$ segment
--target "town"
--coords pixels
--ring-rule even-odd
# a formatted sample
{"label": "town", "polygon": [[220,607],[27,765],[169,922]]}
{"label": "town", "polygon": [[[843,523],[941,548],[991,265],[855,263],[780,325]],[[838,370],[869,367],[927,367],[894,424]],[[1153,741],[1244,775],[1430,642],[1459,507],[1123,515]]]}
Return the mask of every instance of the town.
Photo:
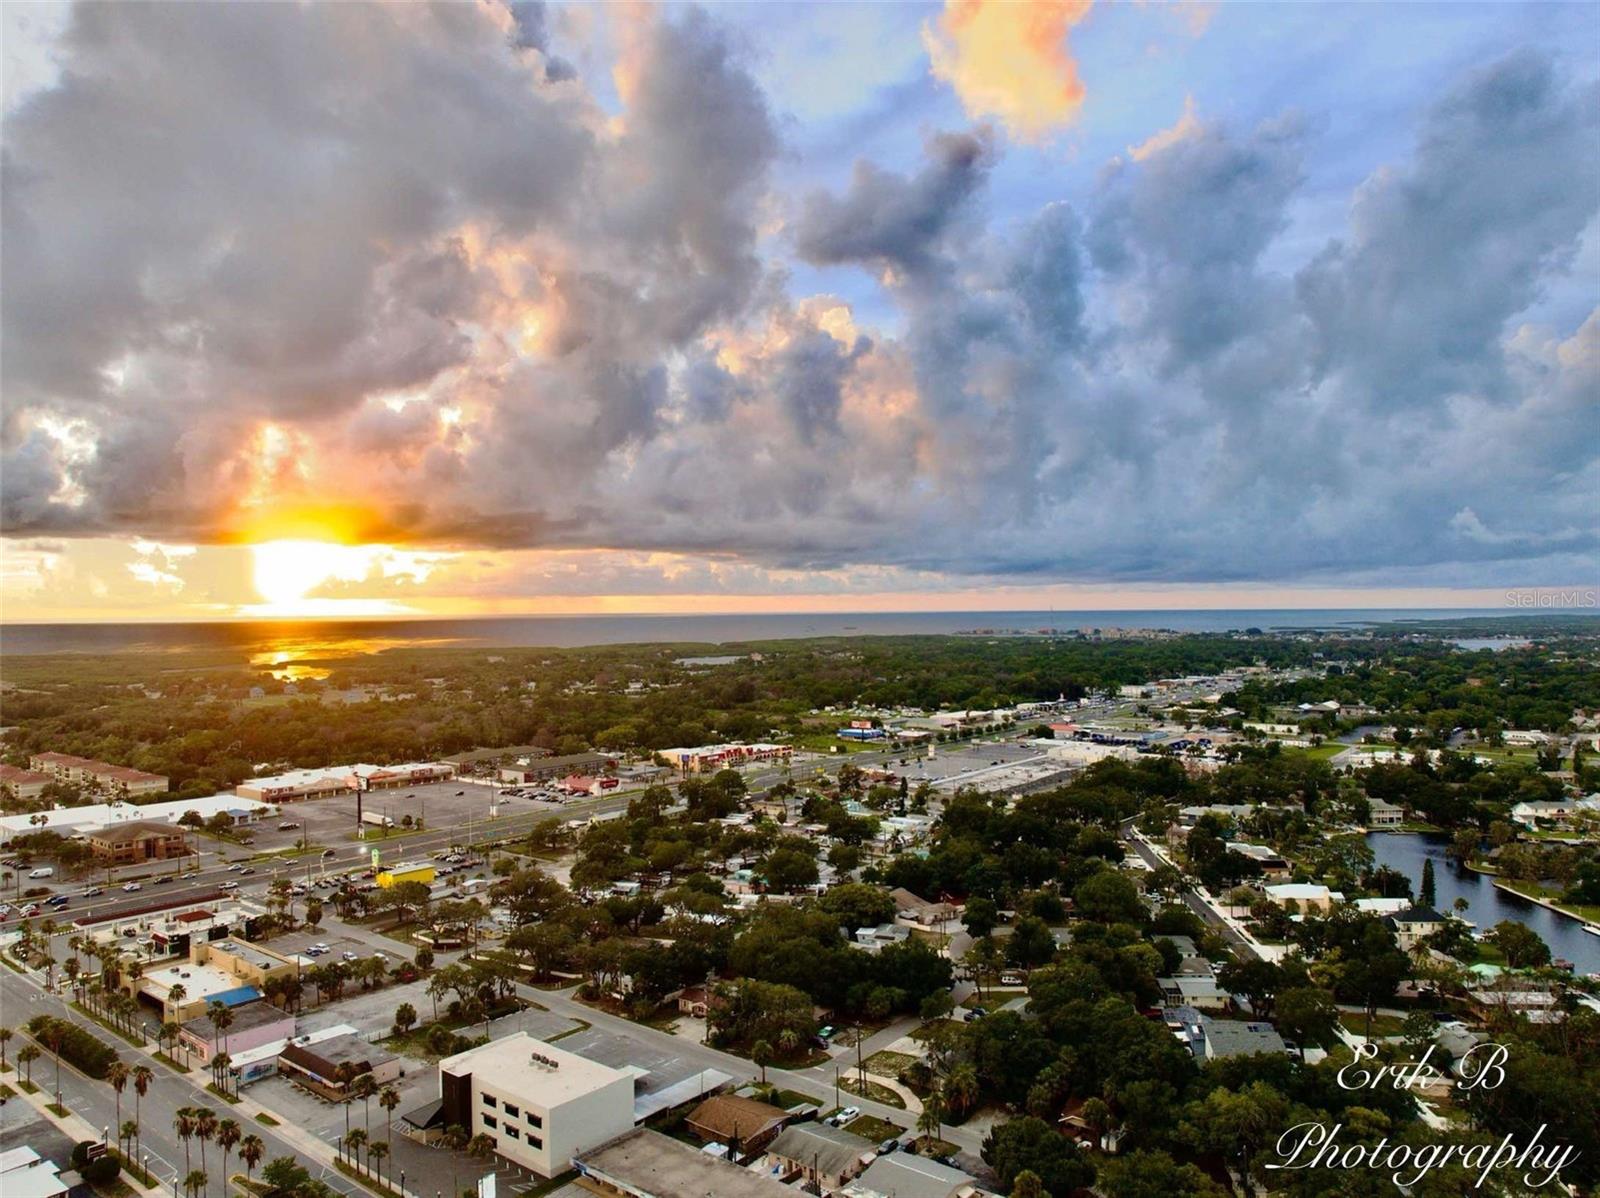
{"label": "town", "polygon": [[[1595,1181],[1594,1069],[1600,1066],[1600,829],[1595,629],[1580,623],[1531,642],[1469,651],[1436,636],[1247,638],[1203,647],[1214,668],[1113,683],[1081,667],[1054,694],[976,706],[959,685],[938,703],[844,700],[757,720],[769,737],[648,747],[631,734],[559,732],[388,764],[268,764],[221,792],[176,797],[153,752],[123,754],[138,766],[77,755],[93,736],[59,736],[52,686],[82,698],[82,681],[8,683],[3,878],[5,1189],[47,1197],[108,1175],[140,1193],[323,1190],[420,1198],[490,1193],[667,1196],[720,1192],[888,1197],[1259,1192],[1278,1133],[1315,1111],[1375,1136],[1473,1138],[1518,1131],[1535,1112],[1577,1148],[1569,1183]],[[877,650],[792,642],[579,676],[594,663],[581,651],[537,668],[497,653],[439,663],[431,691],[541,694],[557,676],[566,703],[693,704],[711,686],[736,710],[805,691],[801,673]],[[413,708],[437,701],[379,678],[415,668],[377,656],[252,683],[206,717],[234,722]],[[1421,1071],[1405,1089],[1346,1093],[1329,1078],[1366,1054]],[[1124,639],[1005,644],[1033,672],[1064,651],[1102,665],[1129,652]],[[1461,1088],[1476,1045],[1508,1044],[1508,1084],[1493,1092]],[[1459,678],[1455,701],[1423,710],[1411,681]],[[966,639],[938,649],[976,660],[1001,649]],[[171,696],[135,681],[134,707],[171,706]],[[1184,637],[1133,642],[1166,653]]]}

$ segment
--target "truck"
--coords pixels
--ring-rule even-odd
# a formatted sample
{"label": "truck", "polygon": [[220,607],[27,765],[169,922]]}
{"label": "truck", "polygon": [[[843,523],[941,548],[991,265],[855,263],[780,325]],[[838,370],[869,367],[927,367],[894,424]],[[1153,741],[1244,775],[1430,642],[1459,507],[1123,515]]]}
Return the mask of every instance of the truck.
{"label": "truck", "polygon": [[394,822],[392,818],[384,814],[371,811],[363,811],[359,820],[363,824],[386,828],[394,828]]}
{"label": "truck", "polygon": [[53,867],[39,867],[31,870],[28,875],[28,879],[44,879],[53,877],[55,871]]}

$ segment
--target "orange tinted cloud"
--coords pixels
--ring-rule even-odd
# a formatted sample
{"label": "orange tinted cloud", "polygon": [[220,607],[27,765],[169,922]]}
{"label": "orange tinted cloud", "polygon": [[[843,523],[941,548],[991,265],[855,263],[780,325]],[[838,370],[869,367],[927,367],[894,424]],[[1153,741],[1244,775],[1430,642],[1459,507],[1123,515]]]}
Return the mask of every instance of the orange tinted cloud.
{"label": "orange tinted cloud", "polygon": [[1010,3],[1003,0],[948,0],[936,26],[924,26],[923,35],[934,75],[952,85],[970,115],[1000,118],[1014,137],[1035,142],[1072,121],[1084,101],[1085,91],[1067,42],[1067,33],[1087,16],[1093,0],[1031,0],[1027,3]]}
{"label": "orange tinted cloud", "polygon": [[1135,161],[1142,161],[1150,156],[1198,134],[1203,126],[1198,116],[1193,96],[1189,95],[1185,98],[1184,112],[1175,124],[1159,131],[1137,146],[1130,146],[1128,152]]}

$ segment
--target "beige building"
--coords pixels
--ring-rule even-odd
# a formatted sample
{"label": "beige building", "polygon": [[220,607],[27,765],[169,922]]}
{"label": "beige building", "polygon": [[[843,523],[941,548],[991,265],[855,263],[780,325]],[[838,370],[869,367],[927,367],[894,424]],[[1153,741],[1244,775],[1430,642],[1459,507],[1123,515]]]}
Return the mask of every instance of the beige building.
{"label": "beige building", "polygon": [[30,760],[30,770],[45,774],[61,782],[108,791],[125,796],[164,793],[168,790],[168,779],[164,776],[96,760],[52,752],[34,754]]}
{"label": "beige building", "polygon": [[23,769],[7,764],[0,763],[0,792],[15,800],[22,801],[31,801],[41,797],[44,787],[54,780],[50,774]]}
{"label": "beige building", "polygon": [[213,1000],[231,1007],[262,999],[269,978],[297,976],[299,963],[273,951],[234,937],[216,941],[192,943],[190,961],[144,973],[139,979],[126,981],[123,988],[160,1008],[163,1021],[185,1023],[206,1015]]}
{"label": "beige building", "polygon": [[496,1155],[549,1179],[568,1169],[573,1156],[617,1137],[634,1127],[634,1073],[607,1066],[519,1033],[441,1060],[439,1066],[443,1123],[460,1126],[471,1135],[486,1134],[494,1140]]}

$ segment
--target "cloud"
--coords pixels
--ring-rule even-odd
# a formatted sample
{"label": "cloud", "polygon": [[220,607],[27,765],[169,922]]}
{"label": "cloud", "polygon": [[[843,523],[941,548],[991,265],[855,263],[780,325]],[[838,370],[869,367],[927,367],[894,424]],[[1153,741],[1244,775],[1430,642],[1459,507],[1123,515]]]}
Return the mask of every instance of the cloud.
{"label": "cloud", "polygon": [[1070,30],[1087,17],[1093,0],[1036,0],[1022,5],[1001,0],[948,0],[936,23],[924,26],[923,37],[934,75],[953,87],[970,116],[998,118],[1017,139],[1037,142],[1073,122],[1084,101],[1085,90],[1067,40]]}
{"label": "cloud", "polygon": [[[5,406],[0,431],[0,520],[12,538],[140,537],[160,546],[327,534],[415,553],[619,554],[613,587],[761,585],[761,579],[961,579],[1135,584],[1300,579],[1325,584],[1401,571],[1412,583],[1559,584],[1595,564],[1600,316],[1574,328],[1539,324],[1539,296],[1566,273],[1597,208],[1595,92],[1520,51],[1466,73],[1413,121],[1414,145],[1355,188],[1340,237],[1289,263],[1283,235],[1304,195],[1323,120],[1291,112],[1245,127],[1193,112],[1070,196],[1051,186],[1029,211],[998,213],[991,191],[1005,147],[984,129],[933,131],[911,165],[860,160],[841,187],[777,195],[784,140],[739,38],[698,10],[627,16],[619,104],[551,61],[593,61],[535,7],[118,6],[75,9],[57,83],[29,95],[8,119],[3,167]],[[185,597],[232,595],[191,558],[129,550],[93,573],[99,585],[183,581]],[[837,294],[799,294],[795,264],[867,276],[894,318],[872,322]],[[428,577],[430,588],[464,576],[459,562]]]}
{"label": "cloud", "polygon": [[1198,117],[1196,106],[1192,95],[1186,95],[1183,113],[1174,124],[1153,134],[1137,146],[1128,146],[1128,154],[1135,162],[1141,162],[1155,154],[1170,147],[1183,140],[1199,135],[1203,127]]}

